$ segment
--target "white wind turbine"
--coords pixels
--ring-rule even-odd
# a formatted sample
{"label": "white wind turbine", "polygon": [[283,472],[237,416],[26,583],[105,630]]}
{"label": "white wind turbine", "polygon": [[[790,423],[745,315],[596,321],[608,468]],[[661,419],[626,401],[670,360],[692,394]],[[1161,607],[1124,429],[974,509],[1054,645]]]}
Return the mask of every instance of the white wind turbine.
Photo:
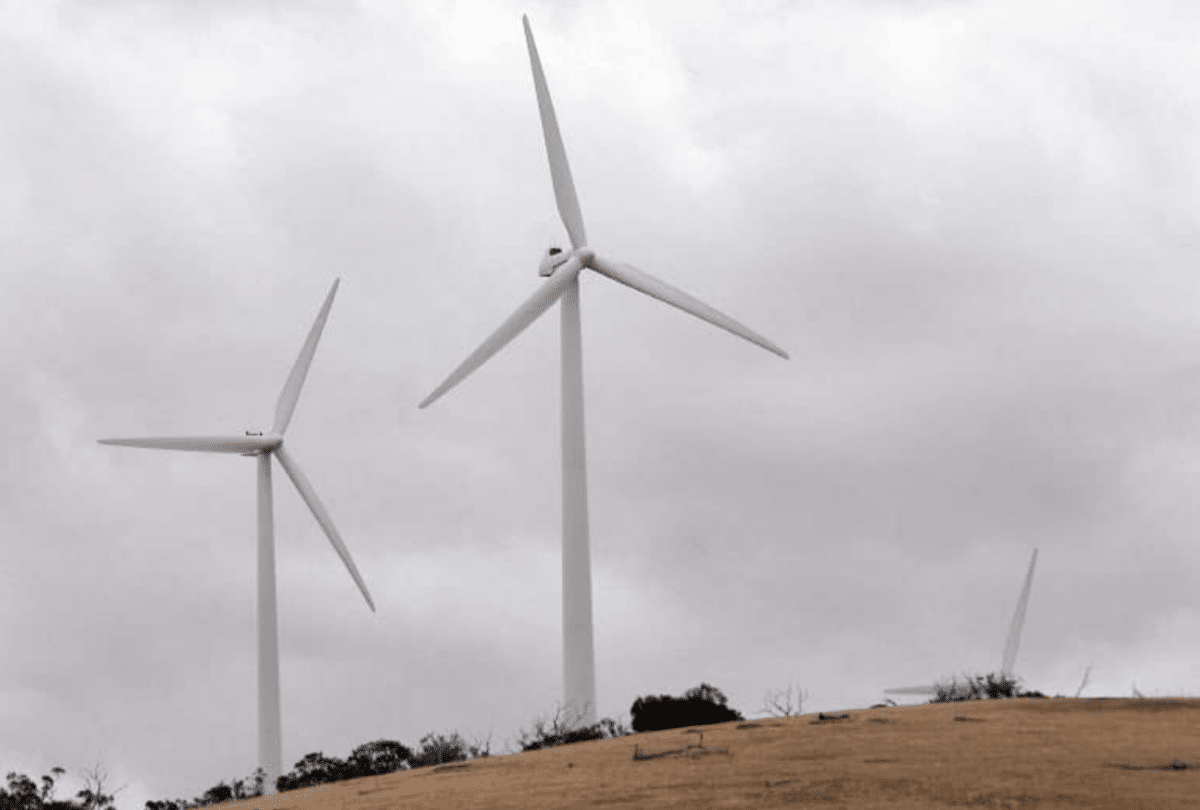
{"label": "white wind turbine", "polygon": [[[1001,673],[1005,678],[1011,678],[1026,614],[1038,551],[1034,549],[1023,586],[1019,596],[1006,641],[1002,660]],[[936,694],[937,690],[935,685],[920,686],[885,689],[884,692],[890,694],[929,695]]]}
{"label": "white wind turbine", "polygon": [[258,656],[258,720],[259,764],[266,773],[265,791],[275,793],[275,782],[282,773],[282,753],[272,487],[272,455],[278,460],[331,542],[373,612],[376,608],[346,546],[312,486],[291,455],[285,450],[283,436],[291,419],[339,284],[335,280],[278,399],[274,424],[267,435],[247,431],[244,435],[222,436],[116,439],[101,439],[99,443],[144,448],[240,454],[257,457],[258,562],[257,604]]}
{"label": "white wind turbine", "polygon": [[561,300],[562,384],[562,492],[563,550],[562,575],[564,710],[569,720],[586,726],[596,723],[595,677],[587,500],[579,290],[578,276],[586,268],[678,308],[756,344],[786,359],[788,355],[767,339],[688,294],[625,263],[601,257],[588,247],[582,215],[549,92],[528,19],[522,18],[558,211],[571,239],[571,252],[550,248],[540,261],[539,275],[550,278],[428,396],[419,406],[423,409],[445,394],[505,346],[557,301]]}

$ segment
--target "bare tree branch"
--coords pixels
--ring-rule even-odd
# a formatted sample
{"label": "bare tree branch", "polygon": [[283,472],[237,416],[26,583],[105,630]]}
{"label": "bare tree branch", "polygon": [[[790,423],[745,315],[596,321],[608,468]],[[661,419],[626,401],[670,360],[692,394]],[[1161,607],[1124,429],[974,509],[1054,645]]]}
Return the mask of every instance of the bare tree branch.
{"label": "bare tree branch", "polygon": [[763,699],[762,713],[775,717],[788,717],[801,714],[803,702],[809,697],[807,690],[803,690],[795,683],[789,683],[786,691],[772,690],[768,691]]}

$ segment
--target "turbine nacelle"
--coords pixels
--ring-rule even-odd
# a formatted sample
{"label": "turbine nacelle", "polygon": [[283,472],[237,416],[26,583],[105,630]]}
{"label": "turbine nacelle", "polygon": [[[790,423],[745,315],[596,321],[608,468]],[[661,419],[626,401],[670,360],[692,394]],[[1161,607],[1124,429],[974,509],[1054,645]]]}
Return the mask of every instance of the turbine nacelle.
{"label": "turbine nacelle", "polygon": [[550,247],[543,256],[539,265],[538,272],[541,277],[548,277],[552,275],[556,269],[566,262],[570,257],[569,253],[557,247]]}
{"label": "turbine nacelle", "polygon": [[[272,452],[277,447],[282,444],[283,437],[272,434],[267,439],[278,439],[278,443],[271,446],[267,446],[260,450],[240,454],[245,457],[254,457]],[[245,430],[245,435],[249,437],[260,437],[264,436],[264,431],[255,431]]]}
{"label": "turbine nacelle", "polygon": [[540,276],[545,277],[551,276],[561,267],[574,258],[583,266],[587,266],[594,256],[594,251],[586,247],[580,247],[570,251],[566,251],[557,247],[550,247],[542,257],[538,271]]}

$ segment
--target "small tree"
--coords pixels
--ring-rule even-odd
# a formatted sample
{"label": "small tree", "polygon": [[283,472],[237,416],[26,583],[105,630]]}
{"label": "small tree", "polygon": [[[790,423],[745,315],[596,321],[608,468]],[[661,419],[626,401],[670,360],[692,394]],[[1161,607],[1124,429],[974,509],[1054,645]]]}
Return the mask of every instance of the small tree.
{"label": "small tree", "polygon": [[103,765],[97,763],[90,771],[84,771],[85,788],[77,792],[76,796],[80,801],[83,810],[102,810],[112,806],[115,796],[123,787],[110,794],[105,793],[105,784],[108,778],[107,772]]}
{"label": "small tree", "polygon": [[55,779],[62,776],[66,770],[56,766],[51,769],[51,775],[42,775],[41,780],[42,784],[40,789],[27,775],[9,771],[6,777],[8,789],[0,788],[0,810],[77,810],[77,805],[70,801],[61,801],[53,798]]}
{"label": "small tree", "polygon": [[54,785],[54,779],[60,777],[65,773],[65,769],[56,766],[51,769],[52,776],[42,775],[42,787],[40,796],[43,810],[68,810],[75,805],[69,800],[64,801],[53,799]]}
{"label": "small tree", "polygon": [[[50,775],[42,775],[40,788],[27,775],[11,772],[7,774],[7,790],[0,787],[0,810],[101,810],[112,807],[114,795],[106,793],[107,772],[102,765],[96,765],[93,769],[84,772],[85,788],[75,795],[81,802],[53,799],[55,780],[65,774],[65,769],[56,766],[51,769]],[[120,792],[121,788],[113,793]]]}

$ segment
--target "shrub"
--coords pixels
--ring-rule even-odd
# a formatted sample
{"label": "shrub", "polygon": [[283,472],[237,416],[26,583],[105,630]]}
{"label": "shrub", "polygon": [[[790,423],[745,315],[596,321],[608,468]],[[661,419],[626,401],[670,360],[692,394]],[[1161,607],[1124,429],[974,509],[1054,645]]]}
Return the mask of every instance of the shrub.
{"label": "shrub", "polygon": [[382,739],[361,745],[352,751],[346,763],[346,778],[356,778],[364,776],[387,774],[408,768],[414,754],[411,749],[396,741]]}
{"label": "shrub", "polygon": [[1019,687],[1019,679],[999,673],[992,672],[985,675],[964,675],[962,682],[955,678],[937,683],[935,687],[935,695],[930,703],[938,703],[990,699],[1001,699],[1019,697],[1046,697],[1039,691],[1022,691]]}
{"label": "shrub", "polygon": [[222,781],[190,801],[182,799],[149,800],[144,804],[145,810],[184,810],[215,805],[234,800],[262,796],[265,779],[265,771],[258,767],[251,776],[245,779],[236,779],[229,782]]}
{"label": "shrub", "polygon": [[321,752],[313,752],[306,755],[294,765],[292,771],[279,777],[276,782],[277,789],[283,791],[313,786],[343,780],[347,769],[345,762],[335,757],[327,757]]}
{"label": "shrub", "polygon": [[974,682],[969,678],[964,682],[960,682],[956,677],[948,681],[940,681],[934,685],[935,693],[929,703],[939,703],[974,700],[980,697],[974,686]]}
{"label": "shrub", "polygon": [[411,749],[396,741],[382,739],[355,747],[346,761],[333,757],[327,757],[321,752],[310,753],[297,762],[292,771],[277,780],[277,790],[289,790],[367,776],[387,774],[408,768],[413,757]]}
{"label": "shrub", "polygon": [[559,704],[551,718],[537,718],[528,730],[522,729],[517,736],[517,742],[523,752],[538,750],[573,743],[628,735],[630,731],[625,725],[612,718],[604,718],[590,726],[577,726],[578,718],[565,718],[563,706]]}
{"label": "shrub", "polygon": [[630,710],[633,730],[638,732],[670,729],[686,726],[711,724],[744,719],[741,713],[726,706],[727,698],[720,690],[703,682],[699,687],[687,690],[683,697],[664,695],[640,697],[635,700]]}
{"label": "shrub", "polygon": [[462,737],[459,732],[455,731],[448,734],[429,733],[422,738],[420,751],[410,759],[411,767],[415,768],[490,756],[490,735],[486,740],[470,743]]}

